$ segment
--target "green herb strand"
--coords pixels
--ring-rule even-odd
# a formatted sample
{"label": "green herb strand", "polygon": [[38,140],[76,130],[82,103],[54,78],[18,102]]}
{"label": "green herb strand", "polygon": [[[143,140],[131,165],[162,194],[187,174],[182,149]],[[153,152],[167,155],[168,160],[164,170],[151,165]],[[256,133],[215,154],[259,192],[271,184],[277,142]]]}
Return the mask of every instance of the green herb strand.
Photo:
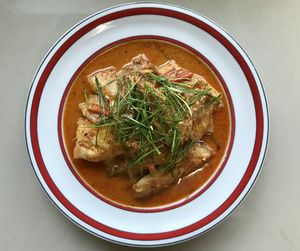
{"label": "green herb strand", "polygon": [[[142,163],[148,158],[153,155],[161,154],[162,148],[167,154],[167,163],[160,167],[167,170],[175,167],[177,162],[186,154],[187,150],[191,147],[193,142],[183,140],[182,133],[179,128],[179,122],[183,122],[190,117],[194,116],[214,103],[220,101],[221,96],[213,96],[210,89],[205,86],[201,90],[195,89],[184,83],[173,82],[165,77],[150,73],[142,75],[138,71],[139,76],[137,81],[133,82],[128,76],[122,76],[117,79],[118,87],[117,93],[112,103],[109,105],[104,97],[101,86],[96,76],[95,79],[100,108],[104,111],[109,108],[110,112],[108,115],[103,112],[100,121],[93,126],[98,129],[102,127],[112,127],[117,138],[120,142],[131,147],[130,144],[136,142],[141,154],[137,154],[128,165],[129,168]],[[208,101],[202,104],[194,112],[194,107],[203,96],[207,97]],[[184,79],[185,82],[191,79]],[[97,132],[96,141],[98,137],[98,130]]]}

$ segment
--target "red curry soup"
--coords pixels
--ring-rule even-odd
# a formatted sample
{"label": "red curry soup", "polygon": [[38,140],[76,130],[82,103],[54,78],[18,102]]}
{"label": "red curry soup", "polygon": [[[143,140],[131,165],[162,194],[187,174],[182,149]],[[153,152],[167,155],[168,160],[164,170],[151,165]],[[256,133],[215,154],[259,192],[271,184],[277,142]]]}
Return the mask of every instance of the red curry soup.
{"label": "red curry soup", "polygon": [[75,170],[86,185],[99,195],[122,205],[142,208],[163,206],[189,197],[213,176],[223,159],[228,146],[230,131],[230,116],[227,98],[220,82],[210,67],[197,56],[182,47],[161,40],[143,39],[119,44],[99,54],[84,66],[72,84],[64,104],[62,128],[66,150]]}

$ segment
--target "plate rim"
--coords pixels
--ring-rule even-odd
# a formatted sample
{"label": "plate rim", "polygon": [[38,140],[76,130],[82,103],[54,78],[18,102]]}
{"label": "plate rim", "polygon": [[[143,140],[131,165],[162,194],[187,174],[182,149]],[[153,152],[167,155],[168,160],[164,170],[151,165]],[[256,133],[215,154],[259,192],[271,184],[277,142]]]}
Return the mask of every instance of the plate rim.
{"label": "plate rim", "polygon": [[[67,31],[57,40],[46,54],[35,73],[29,90],[26,104],[25,113],[25,139],[28,155],[32,166],[36,176],[43,189],[52,203],[69,219],[77,225],[96,236],[116,243],[131,246],[140,246],[144,247],[169,245],[174,244],[185,241],[189,239],[194,238],[199,235],[203,234],[216,226],[225,220],[236,208],[246,197],[251,190],[255,183],[264,163],[265,158],[268,148],[270,129],[270,123],[268,101],[266,95],[262,82],[254,65],[251,60],[242,47],[229,33],[220,26],[210,19],[203,15],[187,8],[180,6],[171,4],[148,2],[140,2],[136,3],[131,3],[118,5],[107,8],[97,12],[83,19],[77,23],[73,26]],[[48,57],[53,49],[57,46],[61,40],[75,28],[84,22],[93,17],[103,13],[120,7],[136,5],[138,9],[138,6],[147,4],[152,5],[147,7],[153,7],[154,4],[156,8],[169,9],[168,6],[175,7],[179,13],[182,9],[195,14],[207,20],[215,25],[229,36],[236,44],[234,47],[238,47],[243,51],[244,55],[249,61],[254,70],[259,81],[260,87],[263,95],[263,97],[259,91],[259,96],[264,106],[266,114],[263,111],[263,119],[265,119],[264,127],[266,127],[266,131],[263,131],[262,137],[263,139],[265,134],[265,144],[262,143],[262,147],[259,152],[259,156],[263,155],[259,167],[256,163],[254,170],[258,168],[258,171],[246,193],[242,198],[237,197],[236,200],[238,202],[236,206],[228,212],[226,214],[223,218],[214,225],[205,231],[188,238],[185,238],[176,242],[170,242],[154,245],[139,245],[126,242],[122,242],[99,235],[81,225],[72,218],[65,213],[52,199],[50,194],[46,191],[37,174],[33,163],[32,158],[35,159],[31,154],[29,150],[28,137],[30,142],[31,142],[30,138],[27,134],[27,114],[29,107],[29,101],[33,86],[36,78],[44,62]],[[131,239],[126,239],[127,241],[131,241]],[[256,85],[259,83],[255,80]],[[243,191],[247,188],[244,186]],[[250,180],[246,183],[248,184]],[[63,207],[67,210],[69,209]]]}

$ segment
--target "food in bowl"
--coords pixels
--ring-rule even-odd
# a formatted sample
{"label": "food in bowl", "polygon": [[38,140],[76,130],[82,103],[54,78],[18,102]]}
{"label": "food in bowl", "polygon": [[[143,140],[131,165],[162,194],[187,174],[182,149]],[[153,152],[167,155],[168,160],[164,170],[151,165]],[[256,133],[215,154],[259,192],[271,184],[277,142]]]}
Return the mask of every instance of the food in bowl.
{"label": "food in bowl", "polygon": [[83,180],[99,194],[115,202],[134,207],[153,207],[172,203],[189,196],[212,177],[223,157],[228,143],[230,127],[229,112],[226,96],[218,79],[208,65],[195,55],[181,47],[164,41],[144,39],[120,44],[101,53],[84,67],[75,80],[70,90],[65,104],[63,118],[64,140],[73,165]]}

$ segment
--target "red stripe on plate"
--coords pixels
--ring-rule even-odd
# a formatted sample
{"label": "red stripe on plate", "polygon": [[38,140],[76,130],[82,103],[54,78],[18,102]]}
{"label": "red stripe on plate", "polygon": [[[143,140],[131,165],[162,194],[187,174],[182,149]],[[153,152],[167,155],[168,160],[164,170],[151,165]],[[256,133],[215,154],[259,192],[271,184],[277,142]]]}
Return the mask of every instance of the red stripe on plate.
{"label": "red stripe on plate", "polygon": [[[122,238],[136,240],[158,240],[172,238],[187,234],[200,228],[208,224],[214,220],[227,210],[235,201],[242,192],[248,183],[255,169],[261,150],[263,135],[263,114],[261,100],[255,79],[249,67],[243,57],[233,45],[220,33],[209,25],[196,18],[180,12],[161,8],[135,8],[116,12],[99,18],[89,23],[80,29],[67,39],[55,53],[49,61],[41,75],[35,90],[31,108],[30,121],[30,135],[34,156],[40,172],[44,180],[51,191],[58,201],[70,212],[79,219],[92,227],[111,235]],[[251,90],[254,102],[256,114],[256,135],[255,144],[250,162],[242,179],[234,191],[226,201],[218,208],[208,216],[188,226],[168,232],[143,234],[128,232],[112,228],[94,220],[76,208],[69,200],[64,197],[51,178],[44,163],[39,146],[37,130],[38,109],[41,96],[48,77],[54,67],[63,54],[67,51],[69,47],[85,34],[100,24],[124,17],[144,14],[168,16],[182,20],[194,25],[207,32],[220,42],[234,57],[239,64],[247,79]]]}

